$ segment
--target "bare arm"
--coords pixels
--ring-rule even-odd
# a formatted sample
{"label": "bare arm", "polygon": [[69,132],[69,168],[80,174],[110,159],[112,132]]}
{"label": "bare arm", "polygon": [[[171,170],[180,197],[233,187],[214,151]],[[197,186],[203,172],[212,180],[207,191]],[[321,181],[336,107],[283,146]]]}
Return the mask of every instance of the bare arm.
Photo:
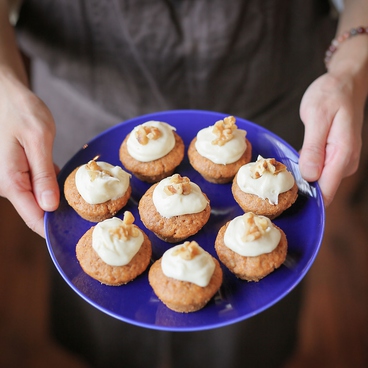
{"label": "bare arm", "polygon": [[[302,101],[300,110],[301,118],[305,126],[305,136],[300,158],[300,167],[303,177],[309,181],[318,180],[324,197],[325,204],[329,205],[332,201],[342,179],[354,173],[358,167],[362,143],[361,134],[365,102],[368,92],[368,35],[364,34],[352,38],[342,43],[332,57],[328,67],[328,72],[316,80],[307,90]],[[368,26],[368,2],[364,0],[350,0],[345,2],[345,8],[340,17],[337,31],[337,35],[359,26]]]}
{"label": "bare arm", "polygon": [[2,133],[0,137],[0,152],[2,172],[0,179],[0,195],[9,199],[23,219],[31,229],[44,236],[43,221],[44,211],[51,211],[57,208],[59,200],[59,192],[56,180],[56,176],[52,158],[52,148],[55,131],[55,125],[50,112],[41,100],[30,91],[27,76],[22,59],[16,44],[13,29],[8,20],[7,0],[0,0],[0,128]]}

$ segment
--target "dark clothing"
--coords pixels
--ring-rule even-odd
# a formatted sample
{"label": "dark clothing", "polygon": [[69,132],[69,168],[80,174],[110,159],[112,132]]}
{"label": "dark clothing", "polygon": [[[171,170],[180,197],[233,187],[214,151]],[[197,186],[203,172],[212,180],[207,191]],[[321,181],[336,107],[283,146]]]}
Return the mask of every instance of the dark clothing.
{"label": "dark clothing", "polygon": [[[328,0],[316,0],[120,0],[25,0],[17,27],[18,37],[23,50],[32,60],[32,87],[51,109],[57,123],[57,135],[55,145],[55,161],[61,165],[94,136],[116,123],[141,114],[170,109],[198,109],[219,111],[244,118],[265,126],[299,149],[303,135],[303,127],[298,114],[301,97],[310,83],[324,71],[323,53],[333,35],[334,25],[329,16]],[[296,342],[298,313],[301,302],[301,291],[300,287],[272,308],[246,321],[223,328],[195,333],[175,333],[147,330],[117,321],[92,308],[70,290],[58,275],[54,275],[55,282],[52,292],[52,313],[55,335],[70,349],[84,355],[91,365],[97,367],[159,367],[170,361],[173,367],[279,367],[290,354]]]}
{"label": "dark clothing", "polygon": [[332,23],[328,14],[327,0],[229,0],[154,0],[109,1],[93,0],[25,0],[17,28],[22,49],[33,59],[34,88],[50,107],[58,125],[55,159],[61,164],[88,140],[111,125],[138,115],[168,109],[195,109],[214,110],[242,117],[267,127],[298,148],[301,144],[303,130],[298,115],[299,102],[309,83],[324,71],[323,53],[332,37]]}

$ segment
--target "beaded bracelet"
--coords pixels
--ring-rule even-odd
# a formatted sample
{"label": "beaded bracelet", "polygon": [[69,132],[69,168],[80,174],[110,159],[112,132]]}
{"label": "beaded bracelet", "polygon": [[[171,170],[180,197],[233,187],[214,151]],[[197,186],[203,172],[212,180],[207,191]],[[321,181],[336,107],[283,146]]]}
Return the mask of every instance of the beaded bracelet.
{"label": "beaded bracelet", "polygon": [[368,27],[364,27],[360,26],[359,27],[350,29],[350,31],[347,31],[342,34],[336,38],[332,40],[332,41],[329,47],[326,51],[324,60],[326,68],[327,68],[330,61],[333,55],[337,50],[340,45],[345,41],[355,36],[359,35],[364,34],[368,35]]}

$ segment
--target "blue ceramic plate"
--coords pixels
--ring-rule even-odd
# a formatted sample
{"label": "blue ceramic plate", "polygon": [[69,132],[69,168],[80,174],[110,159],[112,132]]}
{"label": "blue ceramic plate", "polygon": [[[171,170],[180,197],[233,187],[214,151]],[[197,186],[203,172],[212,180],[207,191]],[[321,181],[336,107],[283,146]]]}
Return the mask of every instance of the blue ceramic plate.
{"label": "blue ceramic plate", "polygon": [[[238,322],[259,313],[275,304],[292,290],[303,278],[311,266],[318,252],[323,236],[325,216],[323,202],[318,184],[305,182],[300,175],[298,165],[298,154],[291,146],[269,131],[250,122],[237,118],[238,127],[248,132],[247,136],[253,146],[253,161],[259,154],[266,158],[273,157],[285,164],[295,177],[299,188],[299,196],[295,204],[274,221],[286,233],[289,245],[288,257],[284,265],[258,283],[249,283],[238,279],[223,267],[224,273],[223,285],[215,297],[200,311],[187,314],[173,312],[158,300],[148,282],[147,271],[132,282],[119,287],[106,286],[91,278],[83,272],[75,256],[75,246],[81,236],[94,224],[80,218],[67,203],[61,190],[61,202],[57,211],[45,215],[46,240],[51,257],[61,275],[74,291],[92,305],[110,316],[135,325],[159,330],[182,331],[190,331],[210,329]],[[141,116],[122,123],[104,132],[91,141],[72,158],[60,172],[58,179],[61,188],[68,174],[76,167],[87,162],[98,155],[100,160],[116,165],[120,165],[118,154],[121,143],[126,135],[137,125],[150,120],[164,121],[175,127],[178,133],[183,139],[187,147],[200,129],[212,125],[219,119],[223,119],[226,115],[220,113],[192,110],[162,112]],[[193,170],[186,157],[176,171],[199,185],[211,201],[212,213],[209,221],[200,232],[193,237],[204,249],[216,257],[214,249],[214,241],[220,227],[228,221],[241,214],[241,210],[231,195],[231,184],[219,185],[208,183],[199,174]],[[160,240],[141,224],[137,208],[138,201],[150,185],[132,177],[133,192],[129,203],[117,216],[122,217],[123,211],[130,210],[136,218],[136,224],[146,231],[152,243],[154,261],[171,245]]]}

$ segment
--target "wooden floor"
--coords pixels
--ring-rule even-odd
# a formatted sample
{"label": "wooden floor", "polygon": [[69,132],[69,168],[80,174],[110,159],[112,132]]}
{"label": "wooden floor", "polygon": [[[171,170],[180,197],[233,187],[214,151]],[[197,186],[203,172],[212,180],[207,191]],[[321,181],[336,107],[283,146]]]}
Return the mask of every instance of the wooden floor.
{"label": "wooden floor", "polygon": [[[344,181],[334,202],[328,210],[325,237],[321,250],[312,268],[307,276],[307,296],[300,322],[300,343],[295,355],[286,368],[322,367],[327,368],[358,368],[368,367],[368,192],[368,160],[364,158],[359,173]],[[29,368],[62,367],[74,368],[84,366],[81,362],[53,342],[48,335],[48,289],[47,268],[50,261],[44,241],[28,230],[5,199],[0,198],[0,349],[0,367],[25,367]]]}

